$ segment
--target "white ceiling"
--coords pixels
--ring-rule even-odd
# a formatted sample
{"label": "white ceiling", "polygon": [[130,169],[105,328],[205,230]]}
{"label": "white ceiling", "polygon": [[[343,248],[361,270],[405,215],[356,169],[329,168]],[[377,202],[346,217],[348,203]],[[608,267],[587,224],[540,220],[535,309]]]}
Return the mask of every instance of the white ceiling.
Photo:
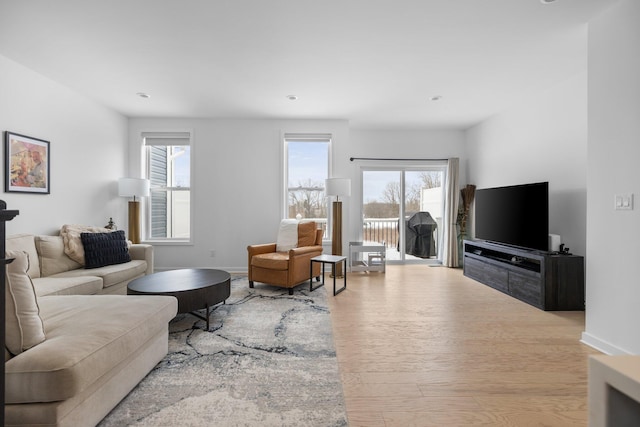
{"label": "white ceiling", "polygon": [[[546,6],[537,0],[105,0],[0,0],[0,54],[130,117],[189,117],[347,119],[353,128],[467,128],[532,94],[586,70],[587,22],[618,0],[559,0]],[[150,94],[149,100],[136,96],[137,91]],[[297,102],[286,99],[291,94],[299,96]],[[443,96],[439,102],[429,101],[435,95]]]}

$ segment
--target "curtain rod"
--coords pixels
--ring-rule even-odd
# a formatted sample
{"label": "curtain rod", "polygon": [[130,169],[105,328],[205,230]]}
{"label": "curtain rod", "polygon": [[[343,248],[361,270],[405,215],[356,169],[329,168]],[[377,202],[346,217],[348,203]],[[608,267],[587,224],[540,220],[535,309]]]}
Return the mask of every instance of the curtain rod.
{"label": "curtain rod", "polygon": [[350,161],[358,160],[375,161],[431,161],[448,161],[448,158],[421,158],[423,159],[417,158],[371,158],[361,157],[350,157]]}

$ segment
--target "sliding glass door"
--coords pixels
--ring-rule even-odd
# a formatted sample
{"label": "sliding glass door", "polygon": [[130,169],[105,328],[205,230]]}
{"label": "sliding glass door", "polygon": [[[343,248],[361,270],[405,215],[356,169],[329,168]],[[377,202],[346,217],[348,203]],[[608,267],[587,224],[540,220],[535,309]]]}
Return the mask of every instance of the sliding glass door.
{"label": "sliding glass door", "polygon": [[440,263],[441,257],[443,216],[444,212],[444,180],[446,165],[436,166],[380,168],[362,168],[362,211],[363,215],[362,230],[363,241],[386,244],[387,263]]}

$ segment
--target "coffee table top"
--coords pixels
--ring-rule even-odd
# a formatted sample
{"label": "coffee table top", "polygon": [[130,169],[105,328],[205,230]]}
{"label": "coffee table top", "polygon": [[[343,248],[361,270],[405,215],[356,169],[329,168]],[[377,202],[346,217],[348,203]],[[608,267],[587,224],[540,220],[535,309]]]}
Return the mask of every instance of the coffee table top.
{"label": "coffee table top", "polygon": [[195,269],[182,269],[159,272],[148,275],[132,280],[128,285],[129,290],[140,293],[172,293],[206,288],[219,283],[223,283],[231,279],[228,272],[221,270],[201,268]]}

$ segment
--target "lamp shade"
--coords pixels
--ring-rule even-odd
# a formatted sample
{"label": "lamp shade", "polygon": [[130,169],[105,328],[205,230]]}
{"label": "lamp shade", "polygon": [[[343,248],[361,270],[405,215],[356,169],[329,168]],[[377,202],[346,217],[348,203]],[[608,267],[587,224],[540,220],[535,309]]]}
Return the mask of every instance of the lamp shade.
{"label": "lamp shade", "polygon": [[325,180],[325,191],[327,196],[350,196],[351,192],[351,180],[347,178],[330,178]]}
{"label": "lamp shade", "polygon": [[132,178],[119,178],[118,184],[119,196],[126,197],[140,197],[149,196],[150,192],[150,182],[148,179]]}

